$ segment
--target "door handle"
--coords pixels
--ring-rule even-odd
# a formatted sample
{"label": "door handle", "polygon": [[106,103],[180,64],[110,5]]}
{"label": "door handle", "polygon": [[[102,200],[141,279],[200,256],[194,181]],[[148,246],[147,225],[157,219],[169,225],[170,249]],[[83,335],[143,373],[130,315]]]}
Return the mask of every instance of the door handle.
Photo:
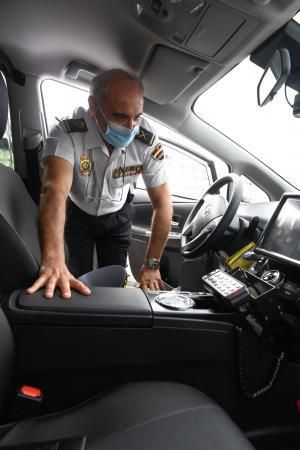
{"label": "door handle", "polygon": [[173,228],[179,228],[182,221],[182,217],[178,215],[173,215],[171,222],[172,229]]}

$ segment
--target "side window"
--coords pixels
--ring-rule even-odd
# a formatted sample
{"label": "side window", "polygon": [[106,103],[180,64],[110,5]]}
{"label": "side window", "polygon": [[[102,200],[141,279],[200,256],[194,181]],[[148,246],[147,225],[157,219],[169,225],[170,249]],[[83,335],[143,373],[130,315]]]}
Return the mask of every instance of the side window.
{"label": "side window", "polygon": [[[0,163],[4,165],[9,167],[14,168],[13,146],[12,140],[11,123],[10,117],[10,113],[8,110],[8,118],[5,131],[4,134],[0,140]],[[4,76],[1,71],[1,73],[2,74],[4,78]]]}
{"label": "side window", "polygon": [[58,122],[56,118],[61,119],[61,118],[71,116],[75,108],[78,106],[88,107],[88,92],[54,80],[44,80],[41,85],[41,90],[47,129],[48,133],[52,126]]}
{"label": "side window", "polygon": [[[218,158],[211,155],[211,153],[188,139],[149,117],[146,117],[148,122],[153,126],[159,136],[163,146],[171,194],[177,196],[197,201],[213,182],[212,172],[207,160],[214,162],[217,178],[224,176],[229,170],[227,165]],[[142,177],[140,177],[137,184],[137,188],[146,189]],[[226,195],[226,190],[223,194]]]}
{"label": "side window", "polygon": [[199,159],[188,153],[174,147],[164,144],[164,148],[170,189],[172,195],[193,199],[199,199],[212,182],[210,170],[206,162]]}
{"label": "side window", "polygon": [[269,202],[270,200],[267,194],[260,188],[250,180],[246,177],[243,174],[241,177],[243,185],[243,200],[245,203],[264,202]]}

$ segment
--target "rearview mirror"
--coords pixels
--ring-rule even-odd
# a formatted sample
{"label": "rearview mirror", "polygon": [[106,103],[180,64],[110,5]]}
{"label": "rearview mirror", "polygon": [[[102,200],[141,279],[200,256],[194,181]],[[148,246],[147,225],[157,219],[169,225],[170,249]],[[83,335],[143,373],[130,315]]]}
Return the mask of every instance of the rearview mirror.
{"label": "rearview mirror", "polygon": [[257,87],[257,100],[259,106],[264,106],[272,100],[283,84],[284,84],[288,77],[291,69],[290,55],[288,50],[284,48],[276,50],[271,59],[266,67]]}

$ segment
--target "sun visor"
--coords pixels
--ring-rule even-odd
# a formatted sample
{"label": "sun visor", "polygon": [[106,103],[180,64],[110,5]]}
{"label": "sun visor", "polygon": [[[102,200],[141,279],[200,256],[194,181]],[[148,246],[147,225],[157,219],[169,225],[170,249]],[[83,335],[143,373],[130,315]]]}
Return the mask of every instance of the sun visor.
{"label": "sun visor", "polygon": [[202,71],[208,66],[208,62],[168,47],[160,45],[156,48],[149,63],[146,67],[142,75],[142,79],[145,90],[145,97],[156,103],[163,105],[174,101],[198,79]]}

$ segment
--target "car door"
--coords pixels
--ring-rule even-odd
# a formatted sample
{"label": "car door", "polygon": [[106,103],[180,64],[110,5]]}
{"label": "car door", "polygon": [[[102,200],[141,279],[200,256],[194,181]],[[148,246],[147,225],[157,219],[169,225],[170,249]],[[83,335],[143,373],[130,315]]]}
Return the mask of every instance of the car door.
{"label": "car door", "polygon": [[[180,270],[183,259],[180,253],[181,241],[181,233],[185,222],[190,212],[202,195],[213,181],[217,178],[215,165],[213,161],[195,151],[168,140],[160,139],[163,145],[173,206],[173,214],[171,228],[166,246],[161,259],[161,274],[164,281],[172,287],[178,286],[180,278]],[[137,280],[139,276],[139,271],[144,259],[151,231],[152,206],[144,184],[141,178],[136,187],[134,200],[135,212],[133,223],[131,244],[129,250],[129,262],[132,273]]]}

